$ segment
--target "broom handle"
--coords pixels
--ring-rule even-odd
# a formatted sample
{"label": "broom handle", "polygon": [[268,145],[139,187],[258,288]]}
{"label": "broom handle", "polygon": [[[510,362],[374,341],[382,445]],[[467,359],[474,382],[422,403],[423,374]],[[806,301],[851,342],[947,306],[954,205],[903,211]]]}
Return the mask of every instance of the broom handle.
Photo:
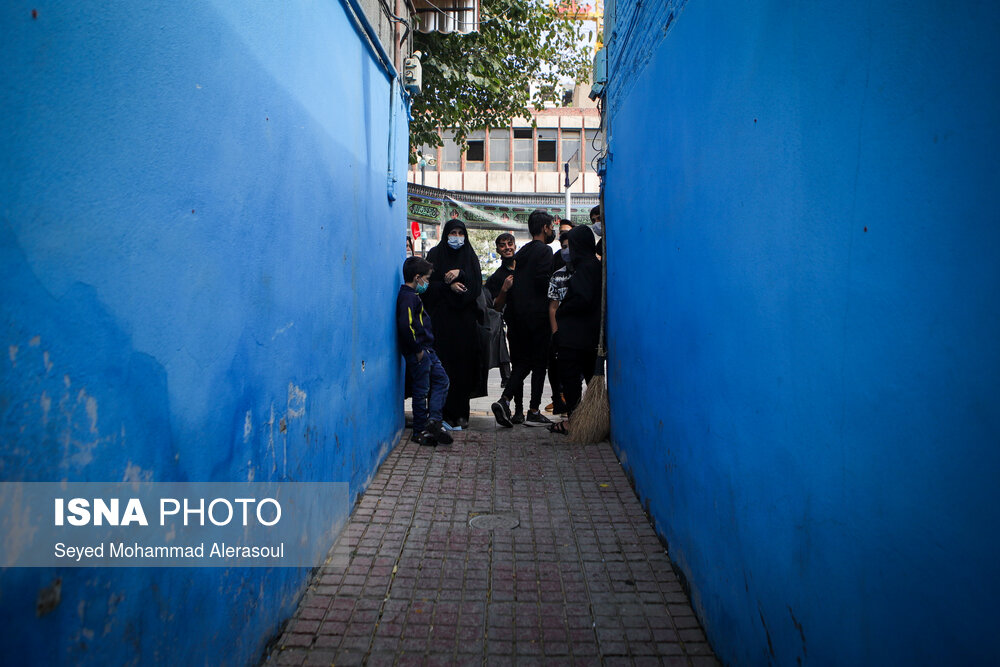
{"label": "broom handle", "polygon": [[598,366],[603,366],[603,360],[607,357],[605,346],[606,311],[607,307],[607,262],[608,244],[606,235],[607,227],[607,221],[605,217],[604,198],[604,190],[602,186],[600,192],[599,201],[601,220],[604,227],[605,236],[602,238],[604,242],[604,254],[601,261],[602,271],[601,304],[601,319],[598,350]]}

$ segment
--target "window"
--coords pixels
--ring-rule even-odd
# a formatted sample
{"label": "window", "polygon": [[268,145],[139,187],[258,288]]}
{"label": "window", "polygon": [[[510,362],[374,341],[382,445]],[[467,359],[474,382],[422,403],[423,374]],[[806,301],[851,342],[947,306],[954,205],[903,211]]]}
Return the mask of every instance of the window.
{"label": "window", "polygon": [[556,162],[557,156],[557,131],[553,129],[543,130],[539,129],[537,133],[538,137],[538,171],[554,171],[558,168]]}
{"label": "window", "polygon": [[597,157],[603,152],[603,147],[602,142],[596,140],[599,133],[597,129],[588,129],[584,131],[586,140],[585,149],[586,162],[584,166],[585,170],[593,172],[596,168]]}
{"label": "window", "polygon": [[490,149],[490,171],[510,171],[510,133],[509,129],[492,129],[489,133]]}
{"label": "window", "polygon": [[531,128],[513,128],[514,156],[514,171],[533,171],[534,165],[532,132]]}
{"label": "window", "polygon": [[454,130],[445,130],[442,134],[444,145],[442,149],[441,168],[442,171],[460,171],[460,158],[461,154],[458,146],[454,140]]}
{"label": "window", "polygon": [[562,152],[561,160],[563,164],[573,158],[578,171],[580,167],[580,130],[568,130],[564,129],[561,134]]}
{"label": "window", "polygon": [[481,130],[470,133],[467,139],[468,149],[465,155],[466,164],[465,167],[466,171],[483,171],[485,167],[485,132]]}

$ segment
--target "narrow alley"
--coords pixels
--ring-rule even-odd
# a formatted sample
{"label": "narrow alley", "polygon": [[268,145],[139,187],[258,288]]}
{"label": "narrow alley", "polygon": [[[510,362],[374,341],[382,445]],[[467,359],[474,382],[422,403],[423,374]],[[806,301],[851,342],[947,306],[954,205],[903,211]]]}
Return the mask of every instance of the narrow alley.
{"label": "narrow alley", "polygon": [[[718,664],[662,545],[635,495],[609,443],[575,445],[541,428],[498,429],[488,411],[489,399],[477,399],[469,430],[456,433],[453,445],[430,448],[403,441],[388,456],[362,498],[333,550],[334,560],[350,564],[320,569],[264,664],[290,665],[519,664],[569,664],[708,665]],[[493,389],[499,390],[494,368]]]}
{"label": "narrow alley", "polygon": [[[2,105],[0,438],[0,638],[18,666],[522,665],[928,666],[1000,665],[1000,567],[1000,409],[1000,191],[1000,3],[574,0],[85,3],[55,0],[0,5]],[[489,406],[500,395],[498,373],[453,444],[431,448],[408,442],[401,284],[432,320],[434,358],[444,351],[457,422],[495,328],[486,331],[479,279],[497,277],[512,239],[517,249],[507,290],[521,360],[539,367],[554,323],[572,377],[603,351],[610,440],[582,447],[542,428],[498,428]],[[575,223],[565,251],[530,221],[535,210]],[[422,282],[403,268],[409,254],[435,260]]]}

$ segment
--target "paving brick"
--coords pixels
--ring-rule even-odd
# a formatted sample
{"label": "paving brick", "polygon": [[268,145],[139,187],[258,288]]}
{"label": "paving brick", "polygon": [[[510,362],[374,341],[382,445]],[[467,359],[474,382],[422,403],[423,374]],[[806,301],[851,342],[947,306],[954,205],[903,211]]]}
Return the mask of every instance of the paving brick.
{"label": "paving brick", "polygon": [[609,656],[604,660],[604,665],[608,667],[631,667],[632,661],[630,658],[622,656]]}
{"label": "paving brick", "polygon": [[395,650],[389,650],[391,651],[373,652],[368,655],[365,662],[366,667],[391,667],[395,664],[396,658]]}
{"label": "paving brick", "polygon": [[665,657],[661,657],[661,663],[666,667],[688,667],[689,663],[687,658],[680,656],[669,656]]}
{"label": "paving brick", "polygon": [[400,641],[400,653],[413,655],[416,654],[421,654],[425,652],[428,642],[428,638],[414,638],[404,636]]}
{"label": "paving brick", "polygon": [[517,641],[514,647],[515,654],[519,656],[537,656],[541,654],[541,645],[537,642],[529,642]]}
{"label": "paving brick", "polygon": [[488,656],[511,655],[513,651],[513,642],[509,641],[502,641],[491,639],[486,641],[486,655]]}
{"label": "paving brick", "polygon": [[308,655],[308,651],[302,648],[295,648],[291,649],[279,650],[271,657],[277,665],[287,666],[296,665],[302,665]]}
{"label": "paving brick", "polygon": [[722,664],[713,656],[699,656],[691,658],[692,667],[718,667]]}
{"label": "paving brick", "polygon": [[316,650],[310,651],[307,655],[303,665],[312,667],[313,666],[321,666],[325,667],[334,663],[336,658],[337,653],[336,651],[327,649],[328,650]]}
{"label": "paving brick", "polygon": [[300,633],[317,634],[320,627],[320,621],[316,620],[304,620],[300,619],[293,622],[291,625],[289,632],[298,634]]}
{"label": "paving brick", "polygon": [[339,651],[335,656],[333,663],[337,665],[337,667],[356,667],[364,664],[364,653],[355,651]]}
{"label": "paving brick", "polygon": [[374,653],[385,653],[394,654],[400,646],[400,640],[396,637],[390,637],[376,636],[371,643],[371,651]]}
{"label": "paving brick", "polygon": [[633,667],[649,667],[658,666],[661,664],[659,658],[655,656],[633,656],[632,663]]}
{"label": "paving brick", "polygon": [[587,641],[574,641],[571,645],[572,652],[574,656],[597,656],[599,653],[599,648],[597,642],[592,640]]}
{"label": "paving brick", "polygon": [[689,643],[685,642],[684,645],[685,652],[689,655],[695,656],[697,655],[704,656],[713,655],[712,649],[708,643]]}
{"label": "paving brick", "polygon": [[312,647],[316,649],[340,649],[343,640],[343,637],[339,635],[319,635],[314,638]]}
{"label": "paving brick", "polygon": [[371,639],[369,635],[358,635],[354,636],[344,636],[340,646],[341,650],[355,650],[363,652],[366,652],[370,644]]}
{"label": "paving brick", "polygon": [[693,642],[706,642],[704,634],[700,628],[690,628],[688,629],[680,630],[679,635],[681,640],[686,643]]}
{"label": "paving brick", "polygon": [[397,637],[401,636],[403,629],[403,625],[402,614],[389,621],[385,620],[382,621],[375,630],[374,637]]}
{"label": "paving brick", "polygon": [[497,627],[488,628],[487,635],[490,639],[503,640],[501,641],[513,642],[515,637],[515,632],[513,628],[509,626]]}
{"label": "paving brick", "polygon": [[307,647],[311,645],[314,638],[314,634],[286,634],[281,643],[282,646],[290,648],[295,647]]}
{"label": "paving brick", "polygon": [[545,641],[543,644],[543,651],[546,656],[568,656],[570,652],[569,644],[564,642],[553,642]]}

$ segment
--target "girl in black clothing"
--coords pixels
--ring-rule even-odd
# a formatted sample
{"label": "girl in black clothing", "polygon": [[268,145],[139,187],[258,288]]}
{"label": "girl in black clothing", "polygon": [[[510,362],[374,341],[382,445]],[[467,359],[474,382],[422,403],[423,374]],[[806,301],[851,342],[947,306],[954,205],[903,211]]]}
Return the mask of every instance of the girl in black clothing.
{"label": "girl in black clothing", "polygon": [[[582,381],[589,382],[594,373],[601,320],[601,266],[596,254],[595,237],[589,228],[580,226],[570,231],[568,237],[569,259],[566,265],[570,273],[566,295],[556,311],[556,318],[559,334],[559,371],[563,394],[570,415],[581,399],[582,393]],[[552,426],[553,432],[566,433],[566,427],[564,422]]]}
{"label": "girl in black clothing", "polygon": [[478,314],[477,300],[482,288],[482,275],[479,260],[469,242],[465,223],[453,218],[445,224],[440,242],[428,254],[427,258],[434,266],[429,286],[422,298],[434,324],[435,339],[434,348],[450,379],[450,388],[442,413],[443,418],[449,425],[467,427],[470,409],[469,402],[471,397],[485,395],[485,380],[481,367],[477,324]]}

